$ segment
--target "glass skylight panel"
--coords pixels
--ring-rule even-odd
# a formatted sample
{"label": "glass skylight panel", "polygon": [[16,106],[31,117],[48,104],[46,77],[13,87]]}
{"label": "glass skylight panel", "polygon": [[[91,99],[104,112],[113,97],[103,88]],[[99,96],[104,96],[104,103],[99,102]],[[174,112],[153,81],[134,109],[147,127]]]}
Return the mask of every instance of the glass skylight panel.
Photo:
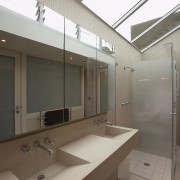
{"label": "glass skylight panel", "polygon": [[123,1],[117,0],[82,0],[82,3],[86,6],[97,15],[102,19],[108,24],[112,26],[115,22],[119,19],[128,11],[135,5],[140,1],[138,0],[127,0]]}
{"label": "glass skylight panel", "polygon": [[44,8],[45,10],[44,16],[45,20],[44,21],[44,25],[48,26],[60,32],[64,33],[64,17],[61,15],[57,13],[49,8],[45,6]]}
{"label": "glass skylight panel", "polygon": [[32,19],[35,20],[36,20],[37,16],[36,18],[36,12],[37,10],[36,5],[37,1],[35,0],[0,0],[0,5],[5,7],[22,15]]}
{"label": "glass skylight panel", "polygon": [[[179,4],[179,0],[169,0],[161,1],[153,0],[149,0],[131,16],[125,21],[116,28],[117,33],[118,32],[124,37],[128,40],[130,41],[136,37],[153,24],[157,21],[168,12]],[[142,23],[142,27],[138,25]],[[136,28],[136,25],[140,27]]]}
{"label": "glass skylight panel", "polygon": [[135,46],[139,49],[142,50],[149,46],[153,43],[157,42],[168,34],[172,32],[177,29],[180,25],[180,11],[177,10],[159,23],[151,29],[145,33],[143,35],[133,42],[134,46]]}

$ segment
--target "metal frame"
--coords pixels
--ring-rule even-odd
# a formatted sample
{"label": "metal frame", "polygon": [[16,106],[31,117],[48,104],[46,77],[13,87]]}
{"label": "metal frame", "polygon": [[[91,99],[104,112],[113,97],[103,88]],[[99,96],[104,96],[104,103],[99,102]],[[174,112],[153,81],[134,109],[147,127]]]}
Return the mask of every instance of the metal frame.
{"label": "metal frame", "polygon": [[178,26],[164,35],[148,46],[141,50],[140,51],[142,54],[144,52],[151,47],[156,44],[163,39],[175,31],[180,28],[180,25],[178,25]]}
{"label": "metal frame", "polygon": [[171,10],[156,22],[151,26],[144,31],[139,35],[131,41],[131,43],[135,42],[137,40],[152,29],[153,28],[159,24],[165,19],[168,17],[180,8],[180,4],[179,3],[176,7]]}
{"label": "metal frame", "polygon": [[121,24],[135,12],[149,0],[141,0],[134,6],[125,14],[117,21],[112,25],[112,28],[115,29]]}

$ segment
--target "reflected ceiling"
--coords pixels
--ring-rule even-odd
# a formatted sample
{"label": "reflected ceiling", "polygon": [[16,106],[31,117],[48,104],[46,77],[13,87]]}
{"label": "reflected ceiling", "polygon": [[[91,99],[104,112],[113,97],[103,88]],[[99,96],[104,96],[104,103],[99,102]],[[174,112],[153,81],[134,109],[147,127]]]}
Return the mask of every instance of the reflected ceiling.
{"label": "reflected ceiling", "polygon": [[[180,24],[180,15],[179,11],[180,5],[179,0],[166,0],[162,1],[152,0],[128,0],[124,1],[114,0],[82,0],[82,3],[86,6],[115,30],[117,32],[139,49],[140,51],[144,50],[159,39],[160,41],[164,37],[170,33],[179,28]],[[151,38],[148,37],[151,36]]]}
{"label": "reflected ceiling", "polygon": [[6,7],[11,10],[17,12],[22,15],[32,19],[35,20],[36,20],[37,16],[36,18],[36,13],[37,9],[33,7],[36,7],[37,1],[33,0],[0,0],[0,5]]}
{"label": "reflected ceiling", "polygon": [[[109,25],[118,33],[122,36],[134,46],[142,52],[161,40],[162,39],[176,30],[180,28],[180,5],[179,0],[128,0],[124,1],[116,0],[81,0],[81,2],[103,20]],[[64,21],[64,17],[45,6],[41,9],[39,3],[35,0],[0,0],[0,5],[23,15],[34,20],[38,20],[41,11],[43,12],[43,24],[64,33],[64,26],[62,26]],[[77,26],[72,24],[66,29],[66,33],[69,35],[77,38]],[[88,42],[93,42],[90,44],[94,46],[94,41],[88,39]],[[66,21],[67,26],[69,21]],[[87,42],[87,36],[86,39]]]}

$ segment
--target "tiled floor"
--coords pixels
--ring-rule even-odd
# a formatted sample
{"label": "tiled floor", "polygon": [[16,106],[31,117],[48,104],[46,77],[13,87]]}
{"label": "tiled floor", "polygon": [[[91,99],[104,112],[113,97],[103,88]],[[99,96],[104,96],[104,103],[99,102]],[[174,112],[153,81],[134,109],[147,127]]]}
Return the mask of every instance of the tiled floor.
{"label": "tiled floor", "polygon": [[[133,174],[137,175],[137,179],[139,175],[141,177],[142,177],[146,179],[153,180],[171,180],[171,160],[163,157],[154,155],[147,153],[142,152],[140,151],[134,150],[129,154],[128,158],[130,159],[130,172]],[[145,165],[144,163],[149,163]],[[136,178],[135,176],[131,178]]]}
{"label": "tiled floor", "polygon": [[[176,166],[176,168],[175,179],[173,180],[180,180],[180,164],[179,162]],[[130,174],[129,179],[127,180],[148,180],[146,179],[141,177],[134,174]]]}

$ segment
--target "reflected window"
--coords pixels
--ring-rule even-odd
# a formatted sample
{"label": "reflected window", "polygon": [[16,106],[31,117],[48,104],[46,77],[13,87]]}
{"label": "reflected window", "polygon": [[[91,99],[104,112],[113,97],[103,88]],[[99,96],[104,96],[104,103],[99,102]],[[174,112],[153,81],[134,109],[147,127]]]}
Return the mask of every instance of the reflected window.
{"label": "reflected window", "polygon": [[63,80],[63,70],[64,66],[63,63],[36,57],[28,56],[27,59],[27,113],[31,113],[36,112],[49,110],[60,109],[64,107],[63,100],[64,93]]}
{"label": "reflected window", "polygon": [[54,11],[49,8],[45,6],[44,9],[45,10],[44,15],[44,25],[45,25],[54,29],[60,32],[64,33],[64,17]]}
{"label": "reflected window", "polygon": [[114,46],[112,45],[108,42],[102,39],[102,50],[103,50],[108,53],[111,54],[114,52]]}
{"label": "reflected window", "polygon": [[80,66],[75,65],[66,63],[65,66],[65,107],[68,107],[81,106],[81,70]]}
{"label": "reflected window", "polygon": [[96,35],[95,35],[92,33],[81,27],[80,30],[80,41],[81,41],[94,47],[96,47]]}
{"label": "reflected window", "polygon": [[[60,109],[64,107],[64,104],[66,107],[81,106],[81,70],[80,66],[69,64],[65,64],[65,76],[66,82],[64,82],[64,63],[46,59],[38,58],[39,57],[28,56],[27,59],[27,113],[32,113],[42,111],[52,110],[56,109]],[[65,105],[64,102],[64,92],[65,94]],[[65,87],[65,92],[64,90]]]}
{"label": "reflected window", "polygon": [[36,18],[36,12],[37,10],[36,5],[37,1],[35,0],[0,0],[0,5],[5,7],[22,15],[34,20],[36,20],[37,16]]}
{"label": "reflected window", "polygon": [[65,19],[65,34],[70,36],[74,38],[77,38],[78,36],[77,28],[78,28],[77,24],[76,24],[71,21],[67,19]]}
{"label": "reflected window", "polygon": [[96,35],[83,28],[77,24],[76,24],[71,21],[67,19],[65,19],[65,34],[70,36],[71,37],[72,37],[81,41],[82,42],[83,42],[94,47],[96,47]]}

